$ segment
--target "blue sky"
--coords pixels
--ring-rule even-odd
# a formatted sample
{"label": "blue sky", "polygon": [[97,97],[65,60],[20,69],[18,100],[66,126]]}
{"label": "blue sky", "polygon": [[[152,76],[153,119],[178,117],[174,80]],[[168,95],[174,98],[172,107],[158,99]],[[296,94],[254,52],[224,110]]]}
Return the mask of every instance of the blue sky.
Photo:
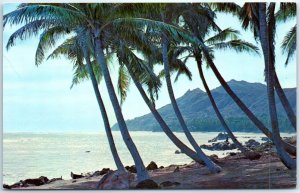
{"label": "blue sky", "polygon": [[[14,132],[18,131],[27,132],[72,132],[95,131],[103,130],[103,125],[100,112],[94,95],[91,83],[87,81],[70,89],[73,71],[71,63],[63,58],[54,60],[45,61],[41,66],[37,67],[34,64],[35,51],[38,43],[38,36],[26,40],[18,43],[7,51],[5,48],[8,38],[17,28],[16,26],[7,26],[3,32],[3,118],[4,132]],[[215,62],[224,78],[228,81],[232,79],[264,83],[263,71],[264,69],[263,58],[256,55],[240,54],[231,51],[216,52],[216,57]],[[286,68],[284,64],[286,56],[282,54],[279,46],[282,41],[283,37],[295,23],[294,19],[278,26],[276,40],[277,44],[276,49],[276,67],[278,75],[283,87],[296,87],[296,61],[294,58]],[[125,119],[130,119],[150,112],[137,91],[132,83],[127,98],[122,108]],[[193,75],[193,81],[189,81],[186,77],[182,77],[174,84],[174,91],[177,98],[183,95],[187,90],[198,88],[204,90],[199,77],[195,61],[189,60],[188,65]],[[230,15],[222,14],[218,14],[217,24],[223,29],[229,27],[240,30],[242,39],[254,43],[251,32],[242,30],[239,21]],[[116,121],[111,104],[107,95],[104,83],[103,81],[99,87],[104,99],[111,124],[112,126]],[[161,107],[170,102],[166,88],[165,83],[161,89],[157,107]],[[214,88],[220,85],[210,69],[206,69],[205,74],[210,88]],[[14,4],[4,5],[4,14],[14,9],[16,5]],[[111,67],[111,73],[114,83],[116,83],[116,78],[117,66]]]}

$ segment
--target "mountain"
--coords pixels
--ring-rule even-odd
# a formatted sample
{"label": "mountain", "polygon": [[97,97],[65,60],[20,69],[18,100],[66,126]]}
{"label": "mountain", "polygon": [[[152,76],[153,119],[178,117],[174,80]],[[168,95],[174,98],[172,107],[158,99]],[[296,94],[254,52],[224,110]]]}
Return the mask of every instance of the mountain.
{"label": "mountain", "polygon": [[[224,131],[217,117],[205,92],[204,92],[198,88],[193,90],[189,90],[181,97],[176,100],[190,131]],[[260,120],[270,128],[270,124],[268,118],[268,109],[267,90],[266,85],[259,83],[251,83],[244,81],[231,80],[228,83],[231,88]],[[254,125],[238,107],[224,89],[220,86],[211,91],[214,98],[221,113],[225,118],[228,124],[233,131],[248,132],[260,132]],[[159,125],[150,112],[149,114],[126,121],[129,130],[134,131],[162,131]],[[173,131],[182,131],[179,124],[172,107],[170,103],[158,109],[163,118]],[[276,94],[276,104],[280,128],[282,132],[295,132],[290,123],[282,106]],[[296,88],[286,88],[284,91],[293,108],[296,112]],[[118,125],[116,124],[112,127],[113,131],[118,129]]]}

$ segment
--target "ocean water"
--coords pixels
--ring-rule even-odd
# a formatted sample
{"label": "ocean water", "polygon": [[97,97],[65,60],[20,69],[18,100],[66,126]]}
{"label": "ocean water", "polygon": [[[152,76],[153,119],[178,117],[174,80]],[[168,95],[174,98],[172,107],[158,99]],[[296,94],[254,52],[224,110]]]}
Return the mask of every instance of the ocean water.
{"label": "ocean water", "polygon": [[[22,179],[31,178],[35,178],[43,175],[49,178],[63,177],[63,179],[70,179],[70,172],[81,173],[92,172],[107,167],[114,169],[116,168],[110,152],[105,133],[46,133],[42,134],[34,133],[3,133],[3,183],[11,184]],[[184,154],[175,154],[174,152],[178,149],[167,137],[163,132],[130,132],[131,135],[140,153],[145,165],[149,164],[150,161],[155,161],[160,166],[167,166],[171,164],[181,164],[190,163],[192,160]],[[114,130],[113,134],[119,154],[124,165],[133,165],[133,161],[121,137],[120,132]],[[199,144],[208,144],[208,140],[218,135],[218,132],[194,132],[193,135]],[[242,143],[252,138],[260,142],[264,134],[248,133],[234,133]],[[228,151],[213,151],[203,150],[209,155],[216,154],[220,157],[224,157],[229,152],[233,152],[232,150]],[[183,133],[175,133],[177,137],[184,141],[188,145],[187,140]],[[282,136],[290,136],[293,134],[282,134]]]}

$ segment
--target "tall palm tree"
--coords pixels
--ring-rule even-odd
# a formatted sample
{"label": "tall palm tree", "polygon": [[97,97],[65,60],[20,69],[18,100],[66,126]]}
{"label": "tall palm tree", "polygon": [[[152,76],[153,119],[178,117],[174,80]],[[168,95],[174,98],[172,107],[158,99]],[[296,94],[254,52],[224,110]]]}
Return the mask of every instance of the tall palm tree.
{"label": "tall palm tree", "polygon": [[[155,103],[152,96],[150,100],[143,88],[142,83],[148,86],[150,96],[153,95],[151,89],[149,89],[149,85],[153,87],[160,86],[160,81],[153,72],[152,63],[148,63],[147,61],[143,60],[136,56],[133,50],[137,50],[143,53],[144,57],[147,58],[151,57],[154,55],[159,55],[160,52],[154,46],[146,51],[144,45],[148,45],[150,46],[153,44],[151,42],[146,40],[141,46],[139,43],[139,38],[143,39],[144,42],[147,37],[146,34],[144,39],[139,35],[134,37],[136,38],[130,37],[130,41],[123,37],[115,38],[114,47],[114,51],[116,54],[121,67],[126,66],[131,77],[134,83],[148,107],[163,130],[169,138],[181,151],[194,160],[198,162],[204,162],[211,172],[220,172],[220,167],[211,161],[204,153],[201,155],[197,154],[189,148],[174,135],[171,130],[165,122],[155,107]],[[154,91],[158,91],[158,88],[155,88]],[[135,46],[129,46],[133,44]],[[149,84],[149,80],[152,82]]]}
{"label": "tall palm tree", "polygon": [[[190,28],[193,37],[194,37],[193,41],[196,48],[199,46],[203,53],[204,58],[209,66],[212,70],[218,80],[221,84],[224,89],[231,97],[238,106],[248,117],[257,127],[259,129],[269,138],[273,141],[273,136],[272,134],[264,124],[251,112],[239,97],[235,94],[219,72],[214,63],[209,52],[209,47],[205,45],[203,38],[192,28]],[[293,146],[283,141],[281,142],[283,146],[290,154],[294,155],[296,154],[296,150],[295,146]],[[193,25],[193,23],[191,20],[190,24]]]}
{"label": "tall palm tree", "polygon": [[273,55],[274,50],[273,43],[271,43],[273,35],[273,27],[270,21],[275,20],[274,12],[275,8],[275,3],[270,3],[268,8],[269,22],[267,22],[267,8],[266,3],[258,3],[258,11],[259,37],[264,56],[265,64],[266,68],[267,84],[268,96],[269,106],[269,110],[272,127],[273,137],[277,152],[280,158],[287,168],[292,169],[296,169],[296,161],[289,156],[282,147],[280,133],[278,125],[277,112],[275,103],[274,86],[274,81],[275,71],[274,60],[271,55]]}
{"label": "tall palm tree", "polygon": [[[48,57],[48,59],[56,58],[61,55],[65,56],[72,61],[75,61],[75,71],[72,85],[77,84],[84,79],[88,79],[88,75],[90,77],[94,91],[101,113],[104,124],[104,126],[111,151],[117,168],[119,172],[124,172],[125,170],[124,166],[118,154],[114,141],[110,125],[105,106],[100,93],[98,86],[98,82],[100,82],[101,76],[100,70],[97,66],[95,61],[91,62],[91,56],[90,52],[92,43],[89,40],[89,36],[82,30],[76,30],[76,36],[68,39],[55,49]],[[39,45],[45,45],[50,38],[53,38],[51,33],[52,29],[44,32],[40,39]],[[45,53],[45,49],[40,49],[44,46],[37,46],[41,48],[37,49],[36,56],[36,61],[42,61],[44,57],[40,55]],[[94,71],[99,75],[96,77]],[[85,66],[83,63],[83,58],[85,61]],[[84,40],[84,42],[81,41]]]}
{"label": "tall palm tree", "polygon": [[[35,4],[21,4],[17,10],[11,12],[4,16],[4,27],[7,22],[13,24],[21,24],[25,21],[26,24],[11,37],[8,43],[10,45],[14,45],[14,40],[18,37],[22,39],[24,35],[37,35],[38,30],[45,29],[56,24],[64,25],[68,27],[74,27],[69,29],[71,30],[78,26],[84,26],[91,31],[90,37],[93,37],[94,47],[96,54],[96,60],[99,65],[106,84],[110,99],[114,109],[123,139],[136,165],[138,182],[150,178],[147,171],[136,147],[132,140],[127,128],[120,106],[118,102],[110,76],[107,66],[102,45],[106,34],[110,35],[110,32],[100,28],[104,25],[114,19],[113,17],[114,4]],[[102,41],[100,38],[101,35]]]}

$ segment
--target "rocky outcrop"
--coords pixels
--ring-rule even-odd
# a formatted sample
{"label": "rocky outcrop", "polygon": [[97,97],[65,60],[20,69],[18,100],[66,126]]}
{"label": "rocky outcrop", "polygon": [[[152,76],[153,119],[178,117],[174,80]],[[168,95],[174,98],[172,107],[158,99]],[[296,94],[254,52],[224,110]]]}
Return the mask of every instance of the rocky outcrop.
{"label": "rocky outcrop", "polygon": [[129,171],[131,173],[137,173],[135,165],[131,165],[133,166],[125,166],[125,169]]}
{"label": "rocky outcrop", "polygon": [[228,134],[224,133],[219,133],[216,137],[210,140],[207,141],[210,142],[215,142],[219,140],[227,140],[229,138]]}
{"label": "rocky outcrop", "polygon": [[136,187],[138,189],[159,189],[159,185],[154,181],[150,179],[148,179],[143,181],[142,181],[137,184]]}
{"label": "rocky outcrop", "polygon": [[252,149],[254,149],[260,145],[261,144],[253,139],[250,139],[246,142],[245,143],[246,147]]}
{"label": "rocky outcrop", "polygon": [[158,169],[158,168],[157,164],[153,161],[152,160],[146,168],[148,170],[154,170]]}
{"label": "rocky outcrop", "polygon": [[82,174],[74,174],[72,171],[71,173],[71,178],[74,179],[82,178],[85,176]]}
{"label": "rocky outcrop", "polygon": [[20,188],[24,187],[39,186],[46,184],[47,184],[51,183],[55,181],[62,180],[62,176],[61,178],[54,178],[50,180],[47,177],[43,176],[38,177],[40,178],[36,178],[21,180],[11,185],[3,184],[3,188],[8,189]]}
{"label": "rocky outcrop", "polygon": [[213,151],[224,150],[230,150],[235,149],[237,148],[235,144],[226,142],[225,140],[224,142],[222,142],[212,143],[211,145],[207,145],[205,144],[200,146],[201,148]]}

